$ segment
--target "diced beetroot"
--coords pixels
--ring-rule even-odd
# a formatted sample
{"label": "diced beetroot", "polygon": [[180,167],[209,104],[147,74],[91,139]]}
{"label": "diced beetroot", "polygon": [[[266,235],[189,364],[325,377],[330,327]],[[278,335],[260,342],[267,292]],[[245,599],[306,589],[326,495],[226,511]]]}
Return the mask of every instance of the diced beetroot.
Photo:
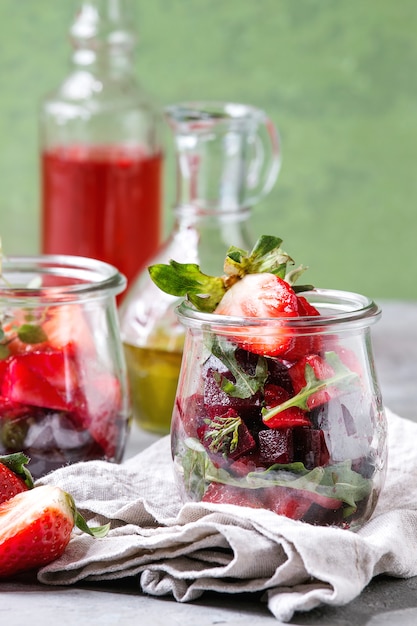
{"label": "diced beetroot", "polygon": [[310,428],[298,428],[293,431],[294,443],[294,459],[303,463],[308,470],[318,466],[324,466],[328,464],[330,457],[325,441],[323,430],[317,430]]}
{"label": "diced beetroot", "polygon": [[279,386],[287,391],[290,396],[293,395],[293,388],[291,379],[289,375],[288,369],[288,365],[287,365],[277,358],[267,358],[268,370],[269,373],[266,382],[268,384],[274,384]]}
{"label": "diced beetroot", "polygon": [[[182,399],[181,399],[178,393],[174,410],[179,413],[179,420],[187,436],[192,437],[197,437],[197,429],[201,427],[204,423],[204,419],[208,417],[204,405],[204,397],[200,394],[193,394],[192,396]],[[177,420],[173,419],[173,423]]]}
{"label": "diced beetroot", "polygon": [[58,392],[48,381],[26,365],[23,359],[25,355],[13,357],[10,361],[8,367],[3,379],[2,390],[2,395],[10,401],[58,410],[68,410],[68,405],[66,399],[63,394]]}
{"label": "diced beetroot", "polygon": [[[311,366],[317,379],[322,380],[332,377],[334,374],[334,370],[323,358],[316,354],[311,354],[302,358],[288,369],[293,385],[295,395],[305,387],[306,383],[305,371],[307,365]],[[310,410],[319,405],[324,404],[332,398],[337,396],[339,391],[334,387],[326,387],[326,389],[312,393],[307,400],[307,404]]]}
{"label": "diced beetroot", "polygon": [[232,380],[232,375],[226,370],[216,370],[209,368],[206,373],[204,379],[204,403],[208,417],[213,418],[216,416],[224,414],[228,409],[235,409],[239,414],[243,421],[259,418],[261,409],[261,394],[258,392],[254,395],[248,398],[237,398],[229,395],[221,389],[214,376],[216,371],[230,380]]}
{"label": "diced beetroot", "polygon": [[[237,434],[238,432],[237,447],[231,451],[230,447],[232,435],[230,434],[225,436],[220,447],[217,446],[214,450],[215,453],[220,453],[227,456],[228,458],[236,460],[241,456],[256,448],[256,443],[250,432],[245,424],[241,422],[238,427]],[[199,439],[208,450],[213,451],[213,439],[219,428],[223,428],[223,425],[226,420],[235,420],[240,418],[238,414],[234,409],[230,409],[227,412],[212,419],[209,423],[205,423],[197,429]]]}
{"label": "diced beetroot", "polygon": [[247,490],[225,484],[216,483],[212,482],[208,487],[201,501],[222,504],[230,504],[255,508],[264,508],[264,505],[262,501],[262,493],[258,494],[258,490]]}
{"label": "diced beetroot", "polygon": [[240,456],[238,460],[234,461],[230,466],[230,471],[237,476],[241,477],[245,476],[249,473],[254,471],[262,466],[259,460],[259,455],[256,450]]}
{"label": "diced beetroot", "polygon": [[[300,426],[311,426],[311,422],[303,410],[298,407],[289,407],[289,408],[269,418],[265,417],[263,419],[263,423],[269,427],[267,428],[284,428]],[[290,394],[283,388],[277,385],[271,384],[267,384],[264,388],[264,395],[265,407],[268,409],[278,406],[290,398]]]}
{"label": "diced beetroot", "polygon": [[264,397],[265,407],[269,409],[279,405],[289,399],[290,393],[280,386],[276,384],[266,384],[264,387]]}
{"label": "diced beetroot", "polygon": [[287,464],[293,462],[294,458],[293,438],[292,429],[290,428],[283,428],[285,429],[269,430],[260,431],[258,436],[259,442],[259,455],[260,461],[266,465],[281,464]]}

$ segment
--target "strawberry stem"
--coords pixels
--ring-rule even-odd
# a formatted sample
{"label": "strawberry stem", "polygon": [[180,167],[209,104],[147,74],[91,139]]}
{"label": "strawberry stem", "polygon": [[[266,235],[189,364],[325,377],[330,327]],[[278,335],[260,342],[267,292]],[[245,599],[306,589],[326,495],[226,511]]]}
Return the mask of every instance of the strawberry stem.
{"label": "strawberry stem", "polygon": [[22,452],[10,453],[12,454],[4,455],[0,456],[0,463],[4,465],[14,472],[18,477],[22,479],[29,489],[33,488],[34,484],[33,482],[33,478],[29,470],[25,466],[31,460]]}

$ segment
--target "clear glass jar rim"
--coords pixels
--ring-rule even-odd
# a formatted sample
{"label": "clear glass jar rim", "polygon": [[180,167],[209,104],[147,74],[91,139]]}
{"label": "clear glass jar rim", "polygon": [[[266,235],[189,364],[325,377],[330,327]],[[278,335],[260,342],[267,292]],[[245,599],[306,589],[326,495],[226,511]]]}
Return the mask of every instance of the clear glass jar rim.
{"label": "clear glass jar rim", "polygon": [[242,103],[222,101],[185,101],[165,106],[164,111],[168,118],[177,123],[186,125],[198,122],[202,123],[207,122],[211,124],[225,122],[229,124],[231,122],[240,122],[245,123],[252,119],[258,121],[265,121],[267,118],[266,114],[262,109]]}
{"label": "clear glass jar rim", "polygon": [[[89,295],[104,295],[117,295],[125,289],[127,281],[125,277],[116,267],[99,260],[80,256],[62,255],[36,255],[34,256],[10,256],[3,259],[2,264],[2,275],[7,279],[0,282],[0,297],[11,299],[24,299],[29,297],[34,298],[39,297],[39,289],[43,290],[41,296],[43,300],[65,299],[67,301]],[[62,277],[62,284],[57,281],[52,286],[46,285],[37,286],[7,283],[8,276],[17,275],[31,275]],[[66,284],[65,279],[73,279],[80,282],[70,284]]]}
{"label": "clear glass jar rim", "polygon": [[[380,317],[381,311],[378,305],[370,298],[353,292],[327,289],[316,289],[299,294],[307,298],[313,305],[322,310],[320,316],[287,317],[261,318],[236,317],[199,312],[190,302],[184,300],[176,309],[178,317],[184,326],[195,328],[202,328],[219,332],[220,328],[226,332],[235,328],[270,328],[277,326],[317,333],[324,332],[328,328],[334,329],[336,325],[338,330],[366,327],[376,322]],[[333,311],[326,313],[326,309]]]}

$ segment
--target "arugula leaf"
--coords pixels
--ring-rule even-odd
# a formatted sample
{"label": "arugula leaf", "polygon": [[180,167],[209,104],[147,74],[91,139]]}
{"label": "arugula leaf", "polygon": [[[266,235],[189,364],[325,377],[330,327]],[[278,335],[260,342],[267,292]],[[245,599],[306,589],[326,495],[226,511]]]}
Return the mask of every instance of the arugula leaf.
{"label": "arugula leaf", "polygon": [[325,359],[334,370],[334,375],[326,379],[318,379],[311,365],[307,363],[305,369],[305,375],[306,385],[294,396],[282,403],[270,409],[262,408],[262,415],[263,422],[266,423],[273,417],[291,407],[298,407],[307,411],[311,410],[308,404],[309,397],[314,394],[327,388],[336,386],[339,389],[348,389],[359,380],[358,374],[352,371],[343,364],[338,356],[335,352],[325,352]]}
{"label": "arugula leaf", "polygon": [[185,450],[180,459],[187,491],[196,498],[201,499],[208,485],[212,482],[216,482],[250,490],[279,486],[312,493],[342,501],[349,506],[348,515],[357,508],[357,503],[368,496],[371,491],[372,481],[351,469],[351,460],[348,460],[325,467],[317,467],[308,471],[301,462],[282,465],[276,464],[264,471],[249,472],[246,476],[239,477],[229,474],[225,469],[216,467],[210,459],[204,447],[197,439],[187,438],[185,442]]}
{"label": "arugula leaf", "polygon": [[182,264],[170,259],[169,264],[156,264],[149,267],[148,270],[151,278],[156,285],[163,291],[169,294],[179,296],[186,296],[199,310],[207,312],[212,312],[220,301],[226,290],[222,277],[211,277],[201,272],[198,264]]}
{"label": "arugula leaf", "polygon": [[261,356],[258,359],[254,375],[249,374],[243,370],[237,361],[235,354],[236,348],[233,344],[226,340],[220,341],[218,337],[214,337],[211,349],[212,353],[223,363],[232,374],[236,382],[234,383],[226,377],[218,372],[214,371],[213,374],[214,378],[224,392],[232,397],[244,399],[253,396],[258,390],[262,388],[268,376],[267,360]]}

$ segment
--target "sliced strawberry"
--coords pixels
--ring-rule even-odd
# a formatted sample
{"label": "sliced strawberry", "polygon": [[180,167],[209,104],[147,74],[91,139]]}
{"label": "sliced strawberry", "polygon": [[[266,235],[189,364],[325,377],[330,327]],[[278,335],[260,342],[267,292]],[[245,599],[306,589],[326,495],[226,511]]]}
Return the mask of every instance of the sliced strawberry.
{"label": "sliced strawberry", "polygon": [[62,555],[70,540],[72,531],[75,525],[88,534],[99,537],[105,536],[108,530],[108,526],[90,529],[78,512],[71,496],[56,486],[44,485],[20,493],[0,505],[0,577],[4,579],[20,572],[36,569],[54,560]]}
{"label": "sliced strawberry", "polygon": [[[251,318],[266,318],[273,319],[299,317],[297,295],[288,283],[274,274],[266,273],[260,274],[247,274],[230,288],[223,296],[214,313],[224,315]],[[256,354],[274,356],[282,355],[293,346],[293,338],[291,333],[284,329],[284,323],[280,327],[277,323],[255,329],[243,328],[237,331],[236,340],[239,346]]]}
{"label": "sliced strawberry", "polygon": [[77,370],[74,360],[69,352],[62,350],[49,350],[44,352],[36,351],[15,357],[14,360],[19,360],[21,364],[33,371],[38,376],[48,382],[65,400],[67,407],[73,399],[79,384]]}
{"label": "sliced strawberry", "polygon": [[[296,363],[290,367],[288,371],[292,381],[295,394],[299,393],[306,385],[306,379],[305,374],[306,370],[306,366],[311,366],[317,379],[323,380],[334,376],[334,370],[323,358],[315,354],[311,354],[303,357]],[[307,404],[310,410],[329,401],[333,397],[338,395],[337,389],[330,387],[326,387],[326,389],[314,392],[307,398]]]}
{"label": "sliced strawberry", "polygon": [[[311,426],[311,422],[310,420],[303,410],[298,407],[290,407],[268,419],[263,420],[268,427],[272,429],[283,428],[290,428],[298,426]],[[266,384],[264,390],[264,395],[265,407],[268,409],[278,406],[289,399],[291,397],[288,391],[278,385],[272,384]]]}
{"label": "sliced strawberry", "polygon": [[27,366],[24,360],[24,355],[12,357],[10,361],[5,375],[3,379],[2,390],[2,395],[11,402],[26,404],[58,410],[67,410],[68,406],[65,396],[58,392],[56,388],[34,370]]}

